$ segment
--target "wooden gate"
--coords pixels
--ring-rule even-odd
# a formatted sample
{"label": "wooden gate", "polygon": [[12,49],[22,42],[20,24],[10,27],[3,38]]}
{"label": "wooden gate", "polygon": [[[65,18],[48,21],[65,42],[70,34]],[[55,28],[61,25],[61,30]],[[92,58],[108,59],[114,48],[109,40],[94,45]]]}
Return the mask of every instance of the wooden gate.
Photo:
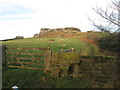
{"label": "wooden gate", "polygon": [[21,68],[30,69],[36,69],[45,70],[46,63],[45,62],[45,55],[46,51],[47,51],[51,50],[47,48],[33,48],[19,47],[6,47],[6,59],[7,67]]}

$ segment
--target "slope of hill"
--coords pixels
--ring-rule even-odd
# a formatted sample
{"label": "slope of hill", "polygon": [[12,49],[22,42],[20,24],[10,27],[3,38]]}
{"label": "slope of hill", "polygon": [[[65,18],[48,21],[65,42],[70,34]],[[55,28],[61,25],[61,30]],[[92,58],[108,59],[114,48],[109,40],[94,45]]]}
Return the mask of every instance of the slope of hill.
{"label": "slope of hill", "polygon": [[[114,81],[113,79],[113,75],[117,80],[118,78],[113,74],[117,72],[113,72],[116,71],[119,73],[119,69],[118,71],[114,68],[116,68],[116,64],[112,62],[116,61],[111,59],[110,62],[104,58],[104,60],[102,60],[105,54],[103,52],[101,53],[102,47],[101,49],[100,45],[103,45],[104,48],[104,42],[108,43],[110,41],[106,42],[108,35],[107,33],[99,32],[95,32],[91,31],[93,32],[49,32],[45,33],[39,37],[30,38],[18,39],[6,41],[3,41],[2,44],[7,46],[14,47],[34,47],[45,48],[49,46],[51,47],[49,48],[53,51],[51,59],[52,58],[59,58],[56,60],[58,60],[57,64],[65,64],[74,63],[70,65],[74,65],[76,62],[72,59],[77,60],[78,56],[81,62],[82,59],[82,67],[80,65],[80,71],[77,67],[77,69],[72,68],[77,72],[80,72],[81,77],[82,77],[83,81],[79,80],[80,78],[71,78],[70,80],[70,77],[60,77],[56,79],[51,78],[51,76],[49,80],[49,76],[46,76],[47,78],[43,78],[46,77],[44,76],[40,78],[46,79],[49,83],[46,82],[45,84],[52,85],[52,84],[56,87],[66,87],[66,85],[69,87],[95,87],[93,88],[98,87],[96,88],[103,87],[112,87]],[[11,70],[10,72],[9,70],[4,73],[4,79],[3,83],[9,87],[10,87],[11,83],[16,83],[14,82],[13,82],[12,78],[18,78],[19,76],[20,79],[14,79],[16,81],[16,80],[20,82],[16,85],[19,85],[20,83],[21,87],[24,87],[24,85],[21,85],[21,79],[25,83],[27,83],[26,87],[27,86],[29,86],[33,85],[24,79],[25,76],[25,78],[29,76],[29,72],[28,71],[28,75],[26,71],[25,71],[21,69],[17,69],[17,70],[21,70],[22,73],[18,73]],[[75,48],[75,52],[62,52],[60,55],[60,52],[61,48],[65,50],[69,50],[71,48]],[[37,76],[34,78],[32,78],[36,83],[34,84],[38,83],[44,85],[42,84],[45,83],[40,80],[36,80]],[[16,73],[17,77],[10,77],[12,72]],[[115,41],[116,39],[116,37],[112,38],[109,38],[109,40]],[[73,84],[74,79],[78,81],[76,82],[81,82],[79,83],[75,83]],[[108,57],[113,57],[115,56],[105,55]],[[6,79],[10,81],[8,84],[8,82],[4,82],[7,80]],[[31,82],[31,77],[29,77],[29,78],[30,82]],[[33,74],[31,71],[31,75],[34,75],[34,71]],[[69,65],[67,65],[67,66],[69,70]],[[55,80],[59,80],[57,82],[57,84]],[[67,69],[62,69],[63,71]],[[22,75],[23,78],[21,78],[20,78]],[[38,87],[42,87],[40,86],[35,86]],[[9,52],[13,52],[12,50]],[[102,38],[103,41],[101,41]],[[39,75],[38,73],[39,77],[41,74]],[[70,61],[72,60],[73,62]],[[103,39],[104,37],[104,41]],[[54,84],[53,82],[54,80]],[[61,84],[60,82],[61,80]]]}
{"label": "slope of hill", "polygon": [[[46,32],[44,31],[44,29],[42,29],[43,30],[42,33],[45,32],[44,34],[39,34],[40,36],[39,37],[33,37],[33,38],[25,38],[25,39],[15,39],[15,40],[8,40],[8,41],[3,41],[2,44],[7,46],[12,46],[12,47],[47,47],[50,46],[53,51],[60,51],[61,48],[63,48],[62,45],[65,44],[66,46],[64,47],[64,49],[70,49],[70,48],[75,48],[77,52],[82,51],[82,53],[87,54],[91,52],[93,52],[99,55],[101,55],[101,54],[111,54],[111,55],[116,55],[118,51],[118,49],[116,48],[116,45],[117,45],[117,36],[116,36],[113,34],[113,36],[111,37],[111,36],[110,37],[108,33],[105,33],[105,32],[94,32],[94,31],[88,31],[88,32],[80,32],[80,30],[75,28],[70,29],[72,28],[62,29],[62,30],[61,29],[50,29],[50,30],[52,30],[52,31],[49,31],[49,29],[45,29],[48,30],[48,32]],[[116,41],[116,42],[109,42],[109,40],[106,40],[110,38],[110,40],[112,40],[112,41]],[[112,40],[112,37],[115,37],[115,38],[113,38],[113,40]],[[66,30],[65,32],[64,30]],[[115,44],[113,45],[113,43]],[[109,45],[111,45],[110,47]],[[112,49],[111,47],[113,47]],[[91,51],[92,49],[93,51]],[[69,30],[71,30],[69,31]],[[114,39],[116,39],[114,40]],[[105,43],[107,43],[105,44]],[[74,30],[75,29],[75,30]],[[41,33],[41,32],[40,32]],[[109,38],[108,37],[109,37]],[[108,44],[109,44],[109,45]],[[101,52],[102,51],[102,52]],[[114,52],[113,52],[114,51]]]}
{"label": "slope of hill", "polygon": [[[99,51],[99,47],[96,42],[96,39],[103,37],[107,35],[106,33],[98,32],[82,32],[79,31],[75,32],[48,32],[44,34],[39,37],[35,38],[36,37],[32,38],[19,39],[7,41],[3,41],[2,44],[7,46],[18,47],[46,47],[50,46],[53,51],[60,51],[61,47],[62,48],[66,49],[75,48],[77,52],[82,51],[83,54],[91,54],[89,53],[94,52],[96,54],[100,54]],[[65,44],[66,46],[64,47],[61,45]]]}

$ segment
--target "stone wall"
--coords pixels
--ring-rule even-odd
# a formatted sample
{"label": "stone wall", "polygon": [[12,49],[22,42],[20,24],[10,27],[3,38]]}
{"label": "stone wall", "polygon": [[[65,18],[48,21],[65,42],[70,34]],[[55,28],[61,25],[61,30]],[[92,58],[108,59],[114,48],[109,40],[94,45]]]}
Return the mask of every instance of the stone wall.
{"label": "stone wall", "polygon": [[[55,53],[53,52],[51,60],[51,76],[56,77],[54,76],[59,77],[69,76],[75,78],[83,78],[83,79],[91,84],[91,88],[114,88],[116,83],[117,83],[117,79],[116,81],[117,76],[116,71],[117,67],[116,62],[117,64],[117,58],[98,56],[79,56],[79,54],[72,52],[63,52]],[[67,57],[68,56],[70,57]]]}

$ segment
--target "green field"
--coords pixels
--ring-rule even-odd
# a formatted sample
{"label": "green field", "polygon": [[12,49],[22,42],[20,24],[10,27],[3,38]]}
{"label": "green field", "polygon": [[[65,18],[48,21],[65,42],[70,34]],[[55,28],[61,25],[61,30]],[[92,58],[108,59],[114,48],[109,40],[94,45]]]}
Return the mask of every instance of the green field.
{"label": "green field", "polygon": [[[25,47],[40,48],[48,48],[46,47],[50,46],[51,50],[56,52],[60,51],[61,48],[65,49],[74,48],[76,49],[76,52],[82,52],[84,54],[89,54],[91,49],[92,50],[96,53],[97,53],[98,49],[99,48],[94,47],[91,43],[87,42],[89,43],[86,43],[77,38],[51,38],[55,40],[54,42],[49,41],[49,38],[26,38],[24,39],[20,39],[8,41],[4,41],[3,40],[2,45],[5,45],[11,47]],[[63,47],[62,45],[64,44],[67,45]]]}
{"label": "green field", "polygon": [[[91,64],[93,64],[93,71],[97,69],[100,65],[104,67],[105,64],[106,66],[111,64],[111,66],[113,62],[116,57],[117,56],[107,56],[102,52],[101,51],[97,43],[96,39],[99,37],[104,37],[108,35],[105,33],[82,33],[82,31],[80,36],[78,36],[70,38],[65,38],[55,37],[49,38],[45,37],[33,38],[17,39],[13,40],[5,41],[2,42],[2,45],[6,45],[8,47],[22,47],[41,48],[48,48],[50,45],[50,48],[54,54],[54,57],[58,58],[60,62],[58,63],[64,63],[64,59],[67,63],[67,60],[71,60],[73,58],[78,58],[82,59],[84,62],[82,70],[84,71],[89,69]],[[47,74],[42,71],[38,70],[32,70],[22,69],[3,67],[3,88],[9,88],[13,86],[13,85],[17,85],[18,87],[29,88],[27,87],[34,88],[36,87],[41,88],[85,88],[94,87],[94,84],[92,87],[90,81],[87,81],[86,78],[90,80],[92,78],[87,77],[87,76],[83,75],[84,78],[80,78],[62,77],[57,78],[53,77],[50,77],[49,73],[47,73]],[[75,48],[75,53],[71,52],[58,54],[61,49],[69,49],[71,48]],[[38,54],[43,52],[41,51],[33,50],[29,50],[30,53],[34,53]],[[20,55],[17,57],[26,57],[30,58],[32,56],[28,55]],[[21,51],[12,49],[7,51],[11,52],[15,52],[14,53]],[[87,73],[85,72],[88,76],[93,77],[89,72]],[[16,55],[12,55],[8,54],[5,56],[12,56],[14,57]],[[29,66],[33,67],[35,66],[36,68],[36,65],[30,65]],[[40,62],[44,64],[44,60]],[[50,41],[50,39],[54,40],[55,41]],[[11,59],[7,59],[8,62]],[[26,53],[26,51],[22,51],[25,53]],[[39,58],[44,58],[43,56]],[[109,61],[112,62],[112,63],[109,63]],[[99,58],[103,58],[103,60],[101,59]],[[107,59],[111,59],[111,61],[109,60]],[[23,60],[23,62],[27,62],[25,61]],[[104,70],[100,72],[104,72]],[[106,71],[108,70],[106,69],[105,69]],[[36,57],[38,56],[33,56]],[[40,67],[42,66],[37,66]],[[111,83],[109,86],[110,87]],[[109,73],[108,75],[110,75]],[[66,46],[63,46],[64,45]],[[80,56],[82,57],[79,57]],[[92,60],[93,59],[95,60]]]}
{"label": "green field", "polygon": [[[25,47],[40,48],[48,48],[46,47],[50,46],[50,48],[52,51],[52,52],[56,53],[54,52],[58,53],[59,52],[61,48],[66,49],[75,48],[76,53],[78,53],[82,55],[97,55],[98,53],[98,48],[94,47],[94,45],[92,45],[92,44],[88,42],[84,42],[81,40],[77,38],[60,38],[56,37],[58,38],[31,38],[19,39],[7,41],[2,42],[2,44],[7,46],[8,47]],[[45,52],[41,50],[28,50],[31,54],[34,53],[38,54],[43,53]],[[21,51],[22,50],[12,49],[8,49],[8,52],[17,53]],[[72,54],[70,55],[65,55],[60,58],[64,58],[63,59],[69,58],[69,59],[74,57],[71,56]],[[16,57],[20,57],[25,58],[23,57],[31,58],[32,56],[28,55],[19,55]],[[12,54],[8,54],[5,56],[10,57],[14,57],[17,55]],[[42,66],[32,65],[28,65],[26,66],[35,67],[33,66],[37,67],[41,67]],[[30,62],[26,60],[21,60],[19,61],[26,62]],[[54,42],[49,41],[49,39],[54,39]],[[9,64],[12,65],[18,65],[18,66],[21,64]],[[8,59],[7,57],[7,62],[11,60],[12,59]],[[26,53],[25,49],[24,51],[21,52]],[[33,57],[37,57],[38,56],[32,55],[34,56]],[[65,44],[65,46],[61,46],[64,44]],[[39,57],[40,58],[45,58],[43,57]],[[41,62],[45,62],[43,61],[45,60],[41,61]],[[17,60],[12,60],[15,61]]]}

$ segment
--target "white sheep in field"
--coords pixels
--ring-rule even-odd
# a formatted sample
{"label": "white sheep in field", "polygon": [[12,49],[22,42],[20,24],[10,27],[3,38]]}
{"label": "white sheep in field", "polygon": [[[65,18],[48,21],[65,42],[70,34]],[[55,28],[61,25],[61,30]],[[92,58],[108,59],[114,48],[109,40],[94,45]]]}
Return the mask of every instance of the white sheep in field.
{"label": "white sheep in field", "polygon": [[64,49],[62,48],[61,47],[60,52],[75,52],[75,48],[68,49]]}

